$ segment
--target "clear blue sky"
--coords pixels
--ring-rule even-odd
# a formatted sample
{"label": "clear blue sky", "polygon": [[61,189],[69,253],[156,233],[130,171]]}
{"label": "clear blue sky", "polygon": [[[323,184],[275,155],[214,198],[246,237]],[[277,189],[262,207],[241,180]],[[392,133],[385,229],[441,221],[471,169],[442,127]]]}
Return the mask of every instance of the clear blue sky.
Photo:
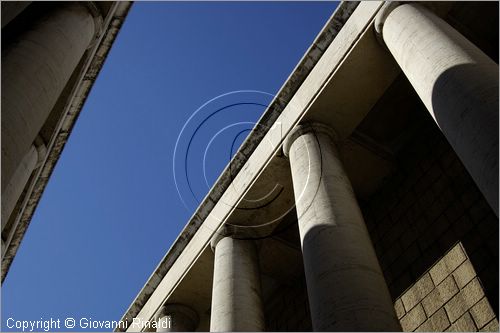
{"label": "clear blue sky", "polygon": [[[236,149],[264,109],[272,97],[258,93],[242,93],[225,96],[210,103],[193,118],[180,138],[175,167],[179,188],[186,205],[180,199],[175,186],[173,172],[175,143],[183,126],[192,114],[207,101],[222,94],[237,90],[255,90],[276,94],[279,89],[337,6],[335,2],[307,3],[298,2],[238,3],[223,2],[201,3],[174,2],[158,3],[138,3],[134,5],[96,82],[52,176],[2,288],[2,329],[6,330],[6,320],[10,317],[21,320],[75,317],[102,320],[117,320],[122,316],[189,218],[229,160],[232,142]],[[223,107],[234,103],[251,103],[224,109],[203,122],[211,114]],[[186,160],[186,149],[194,131],[201,124],[194,137]],[[186,169],[193,193],[188,188],[185,175]],[[203,165],[206,173],[207,184],[203,176]],[[215,135],[227,125],[227,130]]]}

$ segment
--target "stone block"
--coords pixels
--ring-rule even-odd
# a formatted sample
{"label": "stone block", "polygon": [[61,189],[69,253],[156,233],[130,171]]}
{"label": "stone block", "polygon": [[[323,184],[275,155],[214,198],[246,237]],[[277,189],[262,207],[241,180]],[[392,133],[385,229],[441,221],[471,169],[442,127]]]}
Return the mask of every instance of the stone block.
{"label": "stone block", "polygon": [[488,213],[491,212],[491,209],[484,199],[480,199],[475,202],[469,209],[469,215],[476,221],[480,221],[484,218],[485,218]]}
{"label": "stone block", "polygon": [[461,195],[461,199],[463,206],[464,204],[464,209],[467,209],[471,207],[477,200],[481,198],[477,190],[473,190],[471,191],[463,191],[463,193]]}
{"label": "stone block", "polygon": [[474,278],[471,282],[464,287],[461,292],[464,296],[464,297],[467,301],[467,304],[471,306],[478,302],[484,295],[484,291],[482,286],[478,278]]}
{"label": "stone block", "polygon": [[445,215],[443,214],[442,214],[445,209],[447,205],[447,202],[446,202],[439,197],[437,197],[427,210],[426,213],[428,217],[432,220],[438,219],[439,220],[435,223],[445,223],[447,226],[449,223]]}
{"label": "stone block", "polygon": [[391,244],[394,245],[386,251],[383,255],[381,261],[380,259],[382,269],[385,270],[399,257],[401,256],[403,250],[400,245],[399,242],[395,242]]}
{"label": "stone block", "polygon": [[453,222],[460,218],[464,214],[465,210],[464,210],[462,202],[459,200],[455,200],[452,204],[451,203],[445,211],[445,214],[449,221]]}
{"label": "stone block", "polygon": [[454,230],[457,236],[460,238],[468,233],[474,226],[474,225],[470,219],[467,214],[464,214],[454,221],[452,227]]}
{"label": "stone block", "polygon": [[451,273],[448,268],[443,258],[437,262],[430,270],[429,272],[432,279],[435,284],[439,284]]}
{"label": "stone block", "polygon": [[421,304],[419,304],[411,310],[404,316],[400,320],[403,331],[413,331],[418,327],[424,322],[425,322],[427,318]]}
{"label": "stone block", "polygon": [[[394,261],[392,265],[390,265],[389,269],[393,275],[397,277],[403,274],[407,271],[407,264],[406,259],[404,260],[398,260]],[[410,283],[409,285],[405,287],[407,287],[411,285]],[[404,253],[403,256],[405,255]]]}
{"label": "stone block", "polygon": [[416,198],[413,204],[408,210],[406,213],[406,216],[409,222],[413,223],[416,221],[418,221],[418,219],[423,213],[422,209],[419,204]]}
{"label": "stone block", "polygon": [[419,234],[415,227],[411,226],[413,225],[408,225],[405,231],[402,235],[400,239],[400,242],[403,249],[405,249],[409,247],[412,243],[418,239]]}
{"label": "stone block", "polygon": [[406,312],[401,299],[397,299],[394,305],[394,308],[398,319],[400,319],[404,316]]}
{"label": "stone block", "polygon": [[411,287],[402,295],[401,299],[404,305],[405,309],[410,310],[419,303],[426,296],[434,289],[434,285],[431,278],[428,273],[424,275]]}
{"label": "stone block", "polygon": [[470,261],[468,260],[464,262],[452,273],[455,280],[457,284],[460,289],[464,288],[473,278],[477,275]]}
{"label": "stone block", "polygon": [[401,206],[399,202],[398,203],[390,212],[390,219],[396,224],[400,223],[400,220],[402,220],[401,216],[404,214],[404,211]]}
{"label": "stone block", "polygon": [[471,316],[467,311],[466,313],[450,326],[446,331],[453,332],[476,332],[477,328]]}
{"label": "stone block", "polygon": [[403,221],[398,221],[393,225],[391,226],[389,231],[383,236],[383,242],[387,244],[391,244],[399,239],[404,232],[406,227]]}
{"label": "stone block", "polygon": [[445,310],[442,307],[440,310],[435,313],[427,320],[420,326],[418,327],[416,331],[433,332],[442,332],[450,326],[450,322],[446,314]]}
{"label": "stone block", "polygon": [[459,290],[452,276],[448,276],[445,280],[436,287],[427,297],[422,300],[422,305],[425,311],[428,316],[432,315],[454,296],[459,292]]}
{"label": "stone block", "polygon": [[[424,226],[423,222],[422,224],[417,225],[417,228],[422,234],[419,235],[419,239],[417,240],[419,247],[422,252],[428,252],[434,243],[435,244],[434,240],[426,236],[433,232],[429,229],[428,228],[425,232],[420,228]],[[418,221],[420,222],[421,221],[425,221],[422,219]]]}
{"label": "stone block", "polygon": [[[431,207],[434,202],[436,198],[434,197],[433,193],[430,189],[426,190],[424,186],[425,182],[421,181],[420,181],[417,185],[416,189],[417,193],[422,193],[419,198],[419,203],[423,208],[426,215],[428,215],[427,210]],[[418,188],[421,187],[420,189]]]}
{"label": "stone block", "polygon": [[446,177],[443,175],[441,175],[431,186],[431,188],[435,196],[440,196],[440,195],[448,186],[447,177]]}
{"label": "stone block", "polygon": [[495,319],[495,315],[493,311],[487,298],[484,297],[469,310],[475,323],[478,328],[480,329],[487,325],[492,319]]}
{"label": "stone block", "polygon": [[494,319],[488,323],[488,324],[479,330],[482,332],[498,332],[499,330],[499,324],[497,319]]}
{"label": "stone block", "polygon": [[446,263],[448,267],[451,271],[455,270],[458,266],[466,260],[467,260],[467,257],[463,248],[461,244],[459,243],[456,245],[446,254],[445,259]]}
{"label": "stone block", "polygon": [[445,308],[449,318],[451,322],[455,321],[459,318],[484,296],[484,292],[482,287],[478,279],[474,278],[468,285],[452,298],[449,302],[445,304]]}
{"label": "stone block", "polygon": [[458,196],[455,193],[451,188],[447,187],[441,192],[440,197],[442,200],[446,205],[443,210],[443,212],[455,201]]}
{"label": "stone block", "polygon": [[430,269],[430,274],[435,284],[438,285],[442,281],[458,267],[463,262],[467,259],[465,252],[462,247],[460,243],[458,243],[439,261]]}
{"label": "stone block", "polygon": [[[425,214],[421,213],[417,219],[414,224],[418,231],[421,233],[426,232],[424,231],[428,230],[431,225],[432,221],[429,221],[426,216]],[[422,235],[420,235],[420,239],[422,239]]]}
{"label": "stone block", "polygon": [[408,266],[416,260],[421,256],[421,253],[418,245],[415,241],[411,246],[406,249],[402,256],[402,260],[404,260],[404,263],[405,269],[408,269]]}

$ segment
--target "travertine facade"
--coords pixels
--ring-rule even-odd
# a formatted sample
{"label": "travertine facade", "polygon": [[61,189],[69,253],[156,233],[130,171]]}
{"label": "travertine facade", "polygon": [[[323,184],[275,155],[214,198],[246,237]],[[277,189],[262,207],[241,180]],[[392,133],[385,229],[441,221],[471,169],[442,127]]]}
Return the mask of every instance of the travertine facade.
{"label": "travertine facade", "polygon": [[[336,11],[188,224],[124,316],[124,320],[137,317],[143,320],[153,319],[160,307],[179,303],[191,307],[199,316],[198,330],[321,330],[498,331],[498,40],[498,9],[498,3],[424,3],[344,2]],[[257,210],[248,209],[247,203],[272,189],[277,183],[281,190],[280,195]],[[232,250],[214,254],[209,245],[222,238]],[[130,324],[128,331],[148,329]],[[240,262],[247,262],[244,269],[237,269]]]}
{"label": "travertine facade", "polygon": [[[167,323],[157,331],[266,331],[304,330],[349,331],[498,331],[498,3],[437,2],[407,3],[345,2],[340,5],[171,248],[123,317],[129,331],[151,330],[151,326],[132,324],[132,319]],[[129,3],[70,3],[51,7],[28,29],[20,29],[18,16],[34,15],[33,4],[2,5],[2,32],[8,36],[2,56],[4,75],[12,85],[2,84],[2,264],[4,275],[12,258],[83,101],[127,11]],[[16,65],[40,74],[31,65],[50,70],[58,57],[65,59],[54,81],[43,76],[35,83],[16,73]],[[46,42],[51,50],[32,61],[26,56],[23,42],[35,38]],[[252,209],[247,205],[278,186],[280,194]],[[49,37],[64,34],[75,46],[68,50]],[[27,86],[24,98],[17,98],[18,86]],[[53,27],[51,19],[68,28],[63,32]],[[13,62],[13,55],[23,61]]]}

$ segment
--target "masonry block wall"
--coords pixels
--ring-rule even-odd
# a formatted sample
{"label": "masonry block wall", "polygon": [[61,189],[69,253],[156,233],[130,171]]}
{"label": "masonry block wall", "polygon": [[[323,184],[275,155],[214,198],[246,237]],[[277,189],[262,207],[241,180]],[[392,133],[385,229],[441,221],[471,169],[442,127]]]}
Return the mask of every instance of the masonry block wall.
{"label": "masonry block wall", "polygon": [[[402,324],[405,330],[418,330],[441,331],[445,329],[469,331],[498,329],[498,323],[492,319],[498,315],[498,219],[486,202],[462,164],[433,121],[429,116],[418,133],[396,156],[397,170],[368,201],[360,203],[371,237]],[[462,252],[456,262],[451,262],[457,254],[457,243]],[[483,316],[480,309],[493,309],[493,316],[487,310]],[[439,267],[448,267],[437,276]]]}
{"label": "masonry block wall", "polygon": [[395,309],[404,331],[457,331],[461,332],[482,331],[498,331],[498,322],[494,312],[485,294],[480,281],[462,245],[458,243],[400,297],[396,299]]}
{"label": "masonry block wall", "polygon": [[312,331],[312,327],[307,292],[305,281],[305,276],[300,279],[295,281],[291,281],[287,284],[282,285],[269,300],[264,305],[265,309],[264,311],[266,318],[266,331]]}

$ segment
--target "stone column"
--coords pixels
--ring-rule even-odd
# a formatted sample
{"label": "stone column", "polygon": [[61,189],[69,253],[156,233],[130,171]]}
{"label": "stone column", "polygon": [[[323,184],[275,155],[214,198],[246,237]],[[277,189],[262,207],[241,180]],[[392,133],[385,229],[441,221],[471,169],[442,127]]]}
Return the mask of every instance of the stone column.
{"label": "stone column", "polygon": [[265,323],[261,298],[261,287],[257,248],[253,240],[244,240],[216,235],[212,241],[212,247],[215,253],[214,273],[211,312],[210,331],[265,331]]}
{"label": "stone column", "polygon": [[181,304],[167,304],[159,308],[161,309],[157,312],[156,319],[158,326],[155,332],[190,332],[194,331],[197,327],[199,322],[199,318],[196,312],[191,308],[185,305]]}
{"label": "stone column", "polygon": [[333,141],[334,133],[322,124],[304,124],[295,128],[285,140],[283,148],[290,161],[307,286],[313,327],[313,331],[396,331],[401,329],[393,308],[393,304],[360,210],[349,180],[344,171]]}
{"label": "stone column", "polygon": [[65,86],[99,27],[96,11],[91,11],[92,3],[69,2],[55,5],[54,9],[34,23],[24,32],[2,50],[2,117],[1,121],[2,161],[2,193],[10,182],[15,171],[30,148]]}
{"label": "stone column", "polygon": [[378,15],[375,26],[382,39],[406,75],[423,102],[487,200],[498,216],[498,91],[498,65],[473,44],[443,20],[420,4],[411,3],[401,5],[387,4]]}

